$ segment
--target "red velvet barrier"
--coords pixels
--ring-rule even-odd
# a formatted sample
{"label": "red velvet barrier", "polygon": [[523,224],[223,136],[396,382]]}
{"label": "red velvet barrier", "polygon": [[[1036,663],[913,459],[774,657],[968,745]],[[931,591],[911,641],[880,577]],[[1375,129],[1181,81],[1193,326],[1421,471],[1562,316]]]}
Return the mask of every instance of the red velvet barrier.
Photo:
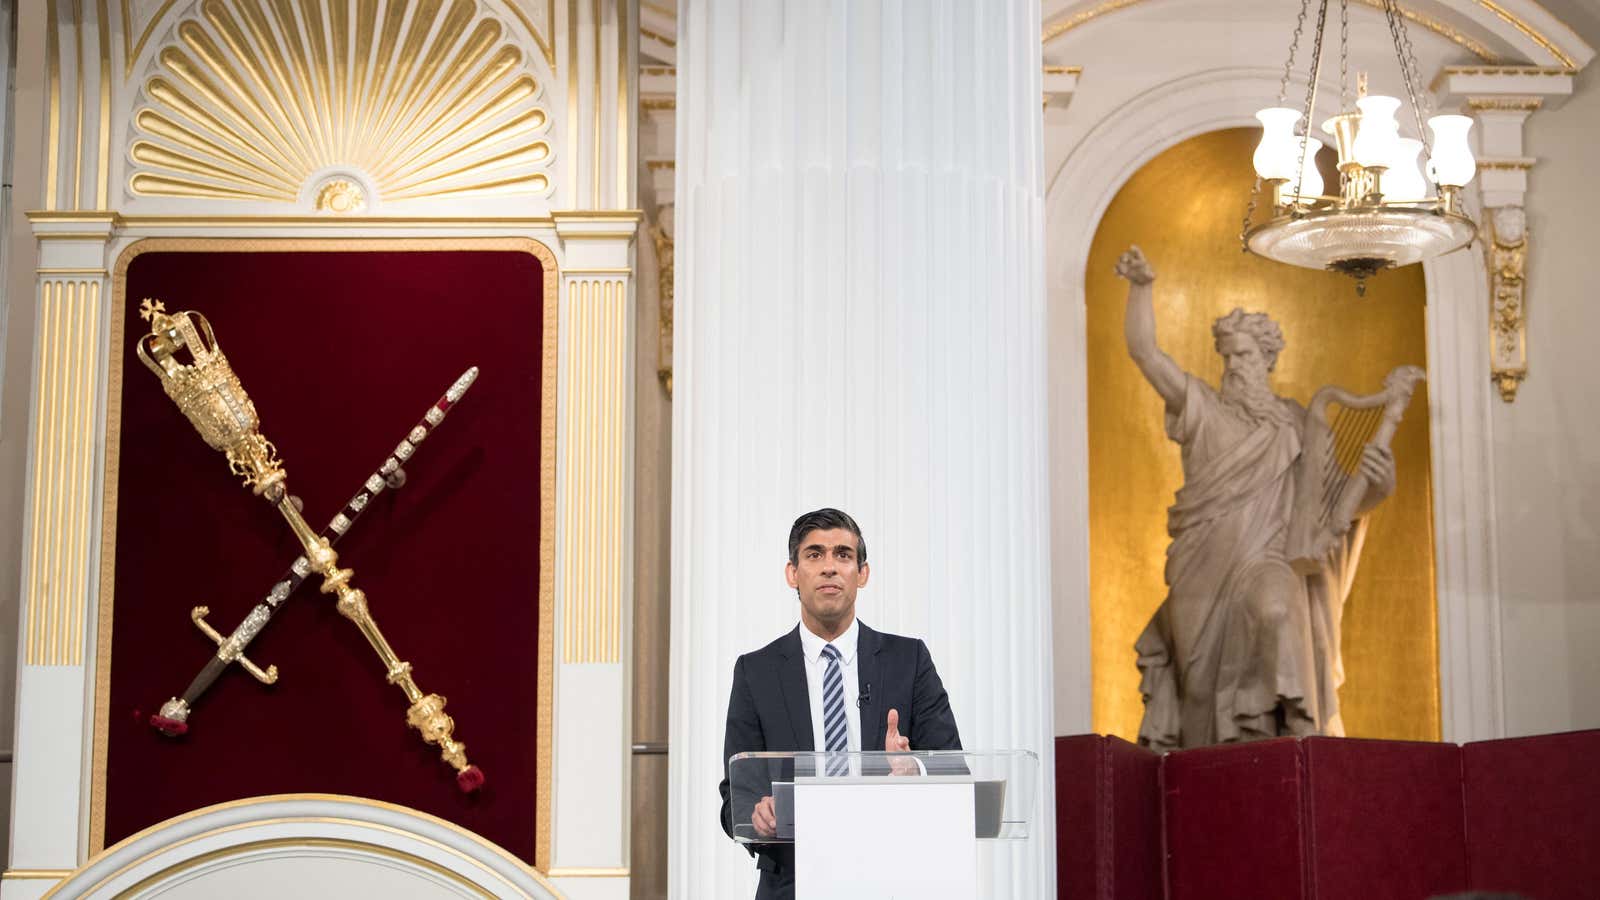
{"label": "red velvet barrier", "polygon": [[[115,557],[104,816],[106,845],[178,813],[231,799],[287,792],[335,792],[402,804],[459,823],[532,862],[535,846],[544,272],[534,255],[508,251],[444,252],[150,252],[131,261],[125,294]],[[478,382],[406,466],[408,484],[380,495],[336,548],[389,641],[425,691],[444,695],[471,760],[487,771],[488,785],[477,795],[458,793],[454,771],[405,724],[406,702],[355,625],[342,618],[312,578],[290,599],[246,653],[260,665],[277,664],[281,680],[269,689],[234,667],[197,703],[188,735],[175,740],[154,733],[143,719],[184,688],[216,648],[189,623],[190,606],[209,605],[211,624],[228,634],[299,550],[280,515],[231,476],[223,455],[207,447],[135,355],[135,342],[149,327],[136,316],[144,296],[205,314],[287,466],[289,490],[303,499],[306,519],[320,530],[463,369],[481,366]]]}
{"label": "red velvet barrier", "polygon": [[1160,843],[1161,829],[1158,755],[1115,737],[1086,735],[1055,738],[1058,897],[1062,900],[1162,900]]}
{"label": "red velvet barrier", "polygon": [[1310,900],[1304,886],[1304,817],[1300,797],[1304,762],[1295,739],[1274,740],[1196,749],[1165,755],[1161,775],[1165,825],[1167,900]]}
{"label": "red velvet barrier", "polygon": [[1563,734],[1470,743],[1462,747],[1467,851],[1473,887],[1486,890],[1514,891],[1539,900],[1575,900],[1600,896],[1600,736],[1600,729]]}
{"label": "red velvet barrier", "polygon": [[1307,738],[1300,744],[1304,759],[1303,792],[1308,827],[1306,852],[1312,896],[1324,900],[1359,897],[1365,900],[1411,900],[1460,891],[1467,887],[1465,844],[1461,812],[1461,748],[1452,744],[1321,738]]}

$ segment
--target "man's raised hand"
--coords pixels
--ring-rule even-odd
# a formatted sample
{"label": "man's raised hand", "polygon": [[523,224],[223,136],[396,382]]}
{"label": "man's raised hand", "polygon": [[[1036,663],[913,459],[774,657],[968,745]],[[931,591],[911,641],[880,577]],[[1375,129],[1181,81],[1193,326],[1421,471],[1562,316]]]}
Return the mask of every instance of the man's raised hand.
{"label": "man's raised hand", "polygon": [[[890,709],[887,714],[887,723],[884,750],[889,753],[904,753],[911,751],[909,738],[900,734],[898,727],[898,713],[896,709]],[[906,775],[915,774],[918,770],[915,760],[909,757],[890,757],[891,775]]]}
{"label": "man's raised hand", "polygon": [[1152,283],[1156,276],[1153,270],[1140,249],[1136,245],[1130,247],[1117,261],[1115,269],[1117,275],[1137,285],[1144,285]]}

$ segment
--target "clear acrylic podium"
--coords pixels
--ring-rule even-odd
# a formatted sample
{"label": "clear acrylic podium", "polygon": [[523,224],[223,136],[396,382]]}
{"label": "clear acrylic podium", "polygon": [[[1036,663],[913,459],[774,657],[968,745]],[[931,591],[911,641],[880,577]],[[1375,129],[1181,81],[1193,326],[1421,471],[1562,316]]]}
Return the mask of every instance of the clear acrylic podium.
{"label": "clear acrylic podium", "polygon": [[829,753],[821,751],[740,753],[730,758],[728,771],[734,839],[745,844],[794,844],[797,899],[865,896],[969,899],[979,896],[979,842],[1027,841],[1032,835],[1039,789],[1039,759],[1029,750],[991,752],[948,751]]}

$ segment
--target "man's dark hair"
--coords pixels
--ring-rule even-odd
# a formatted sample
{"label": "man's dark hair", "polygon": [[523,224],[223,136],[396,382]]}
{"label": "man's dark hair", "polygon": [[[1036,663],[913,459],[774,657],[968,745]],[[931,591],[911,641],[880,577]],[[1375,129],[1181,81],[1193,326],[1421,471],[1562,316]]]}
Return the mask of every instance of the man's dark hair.
{"label": "man's dark hair", "polygon": [[857,523],[849,514],[834,508],[823,508],[805,513],[796,519],[790,531],[788,542],[788,557],[791,564],[798,565],[798,552],[801,542],[805,535],[814,530],[846,529],[857,538],[857,565],[865,565],[867,561],[867,550],[864,538]]}

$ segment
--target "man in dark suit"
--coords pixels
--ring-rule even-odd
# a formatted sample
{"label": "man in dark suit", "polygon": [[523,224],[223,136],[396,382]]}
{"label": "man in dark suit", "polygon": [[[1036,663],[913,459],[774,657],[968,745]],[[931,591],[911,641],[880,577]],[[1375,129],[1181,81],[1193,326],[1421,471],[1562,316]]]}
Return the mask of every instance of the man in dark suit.
{"label": "man in dark suit", "polygon": [[[843,511],[827,508],[799,516],[790,531],[785,579],[800,597],[800,625],[761,649],[741,656],[736,663],[725,734],[721,824],[731,838],[736,824],[752,826],[757,836],[774,836],[777,824],[772,796],[741,798],[730,791],[727,762],[736,753],[763,751],[960,750],[961,744],[950,702],[923,641],[874,631],[855,619],[855,593],[869,581],[866,547],[857,523]],[[794,897],[794,849],[792,844],[745,844],[762,870],[756,900],[777,900]]]}

